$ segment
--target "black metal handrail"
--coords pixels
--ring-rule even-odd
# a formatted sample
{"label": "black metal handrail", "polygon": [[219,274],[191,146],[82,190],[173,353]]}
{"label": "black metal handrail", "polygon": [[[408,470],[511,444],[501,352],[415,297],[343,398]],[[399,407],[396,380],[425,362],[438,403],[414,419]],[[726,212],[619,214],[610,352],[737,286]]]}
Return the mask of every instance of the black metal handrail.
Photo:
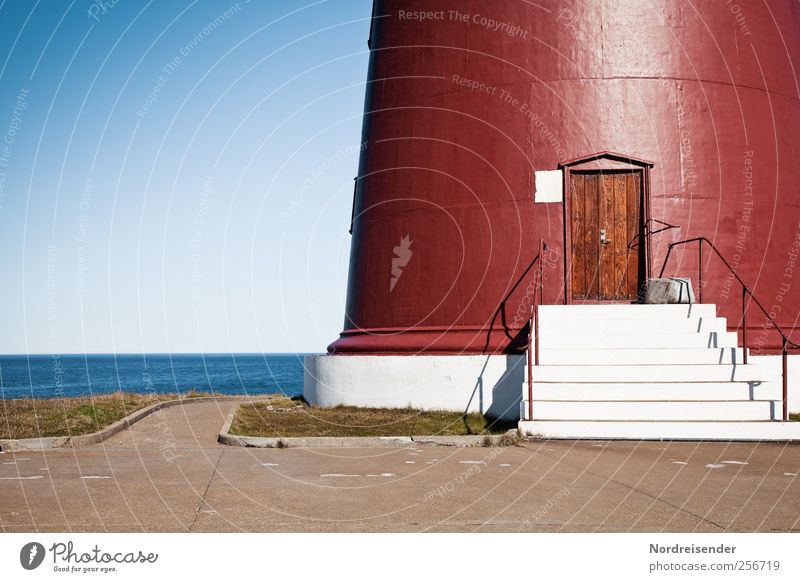
{"label": "black metal handrail", "polygon": [[500,318],[505,336],[510,340],[515,340],[514,336],[511,335],[510,331],[519,331],[519,328],[514,328],[510,326],[507,319],[506,308],[507,303],[511,297],[519,287],[533,267],[542,260],[541,248],[540,253],[533,257],[533,258],[524,270],[515,283],[500,302],[491,319],[487,332],[483,351],[488,352],[491,341],[491,335],[494,330],[497,319]]}
{"label": "black metal handrail", "polygon": [[[640,245],[640,239],[644,240],[653,235],[672,229],[680,229],[681,227],[677,225],[673,225],[660,220],[650,218],[646,221],[641,233],[637,233],[627,245],[628,250],[632,250],[636,248]],[[651,224],[657,224],[661,227],[654,230],[651,230]]]}
{"label": "black metal handrail", "polygon": [[698,242],[698,295],[699,303],[702,303],[703,276],[703,243],[707,244],[714,253],[718,257],[740,285],[742,289],[742,321],[743,363],[747,365],[748,355],[747,326],[747,308],[748,304],[747,297],[760,309],[767,319],[782,337],[782,346],[781,350],[782,364],[782,414],[784,422],[788,420],[788,363],[787,358],[789,349],[800,349],[800,345],[790,340],[789,336],[777,323],[725,258],[708,238],[701,236],[670,243],[658,277],[663,277],[666,266],[674,247]]}

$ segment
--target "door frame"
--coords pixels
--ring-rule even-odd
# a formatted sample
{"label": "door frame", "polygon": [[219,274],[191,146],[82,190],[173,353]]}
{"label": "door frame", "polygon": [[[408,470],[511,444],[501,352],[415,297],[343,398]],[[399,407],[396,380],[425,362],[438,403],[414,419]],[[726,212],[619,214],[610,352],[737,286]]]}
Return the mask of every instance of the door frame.
{"label": "door frame", "polygon": [[[570,191],[571,175],[573,171],[589,172],[594,171],[600,173],[606,171],[637,171],[641,173],[641,201],[644,219],[639,226],[639,240],[644,240],[647,244],[640,244],[640,253],[645,252],[645,279],[651,278],[652,268],[651,238],[646,236],[646,226],[651,220],[650,189],[650,171],[655,165],[651,162],[630,156],[609,151],[602,151],[597,153],[559,163],[557,168],[562,169],[564,201],[563,205],[564,265],[564,303],[569,304],[573,303],[571,270],[572,264],[571,215],[571,195]],[[640,288],[644,282],[640,280],[639,284]]]}

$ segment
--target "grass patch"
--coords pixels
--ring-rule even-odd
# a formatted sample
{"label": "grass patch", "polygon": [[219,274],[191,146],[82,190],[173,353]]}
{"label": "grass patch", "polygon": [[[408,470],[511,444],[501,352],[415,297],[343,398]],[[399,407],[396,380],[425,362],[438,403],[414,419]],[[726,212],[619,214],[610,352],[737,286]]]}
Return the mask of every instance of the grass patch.
{"label": "grass patch", "polygon": [[231,435],[270,437],[299,437],[322,436],[338,437],[359,436],[389,436],[495,434],[505,432],[510,428],[516,428],[516,423],[487,419],[476,413],[465,416],[461,413],[444,411],[422,411],[409,408],[403,409],[369,408],[342,406],[331,408],[313,408],[301,401],[284,398],[277,398],[266,402],[240,405],[229,430]]}
{"label": "grass patch", "polygon": [[182,398],[194,398],[208,394],[193,391],[179,396],[175,393],[165,394],[141,394],[122,392],[85,397],[45,399],[10,399],[0,400],[0,439],[14,439],[81,435],[97,431],[119,420],[140,409],[160,401]]}
{"label": "grass patch", "polygon": [[789,418],[792,421],[796,421],[800,422],[800,413],[790,413]]}

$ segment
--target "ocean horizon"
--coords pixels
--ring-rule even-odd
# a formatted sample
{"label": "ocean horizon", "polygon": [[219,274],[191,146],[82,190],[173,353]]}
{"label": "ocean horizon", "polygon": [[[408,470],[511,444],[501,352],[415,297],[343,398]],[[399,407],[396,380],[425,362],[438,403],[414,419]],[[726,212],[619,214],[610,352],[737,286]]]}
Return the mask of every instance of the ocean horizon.
{"label": "ocean horizon", "polygon": [[121,391],[140,393],[184,393],[194,391],[228,395],[271,394],[277,393],[289,396],[300,396],[303,390],[303,353],[108,353],[104,354],[34,354],[0,355],[0,398],[54,398],[83,396]]}

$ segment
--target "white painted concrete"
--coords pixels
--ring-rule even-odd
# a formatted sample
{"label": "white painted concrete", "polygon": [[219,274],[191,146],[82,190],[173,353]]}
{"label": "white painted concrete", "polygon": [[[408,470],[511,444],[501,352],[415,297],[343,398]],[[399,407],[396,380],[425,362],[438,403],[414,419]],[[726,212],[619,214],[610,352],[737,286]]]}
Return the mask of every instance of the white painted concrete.
{"label": "white painted concrete", "polygon": [[521,388],[525,382],[525,356],[517,355],[393,356],[339,355],[307,355],[305,361],[304,397],[312,405],[326,407],[345,405],[377,407],[411,407],[430,410],[435,409],[478,412],[494,417],[518,420]]}
{"label": "white painted concrete", "polygon": [[654,318],[673,319],[682,318],[717,317],[717,306],[710,303],[704,303],[665,305],[650,305],[619,303],[599,303],[597,304],[546,305],[539,306],[539,315],[542,320],[549,318],[559,321],[579,320],[578,321],[609,319],[637,319]]}
{"label": "white painted concrete", "polygon": [[548,401],[534,400],[534,420],[551,420],[646,421],[650,420],[669,421],[752,421],[775,420],[777,407],[773,401],[732,400],[728,401],[619,401],[597,400],[562,401]]}
{"label": "white painted concrete", "polygon": [[800,440],[800,423],[796,422],[658,422],[561,421],[520,421],[519,427],[526,435],[555,439],[622,439],[645,440],[722,440],[781,441]]}
{"label": "white painted concrete", "polygon": [[754,364],[742,365],[726,365],[681,364],[677,365],[640,365],[618,366],[596,365],[543,365],[534,367],[533,374],[534,383],[539,382],[586,382],[590,383],[627,382],[695,382],[756,381],[776,380],[777,376],[768,368]]}
{"label": "white painted concrete", "polygon": [[735,333],[731,332],[720,333],[714,332],[661,333],[657,332],[637,333],[597,333],[587,329],[584,333],[573,332],[569,333],[556,333],[543,331],[540,327],[540,346],[547,346],[551,348],[596,348],[600,347],[611,348],[680,348],[737,347],[737,337]]}
{"label": "white painted concrete", "polygon": [[539,382],[534,384],[534,401],[555,400],[577,401],[581,400],[632,401],[642,401],[653,400],[657,401],[746,400],[779,400],[781,396],[781,384],[777,381],[771,382],[675,382],[617,383],[549,383]]}
{"label": "white painted concrete", "polygon": [[[743,351],[736,347],[736,334],[726,332],[726,319],[716,317],[715,305],[596,305],[542,306],[539,312],[541,365],[533,368],[535,422],[522,421],[520,427],[554,438],[628,438],[745,439],[784,440],[797,437],[796,426],[768,420],[781,415],[780,357],[751,356],[747,366],[741,364]],[[400,356],[326,355],[306,357],[304,396],[310,404],[320,406],[346,405],[432,409],[478,412],[497,417],[518,420],[521,400],[527,397],[526,356]],[[800,355],[790,357],[789,411],[800,412]]]}
{"label": "white painted concrete", "polygon": [[[521,421],[520,426],[523,430],[553,438],[758,439],[783,440],[800,438],[800,423],[776,422],[782,415],[781,362],[778,356],[765,357],[749,356],[748,365],[743,365],[744,350],[737,347],[737,334],[728,332],[726,319],[717,317],[715,305],[658,305],[611,305],[545,306],[540,309],[539,331],[540,365],[533,369],[533,393],[534,421]],[[800,360],[800,356],[791,358],[789,368],[789,411],[796,411],[799,403]]]}
{"label": "white painted concrete", "polygon": [[631,304],[573,304],[571,305],[542,305],[539,309],[539,314],[542,319],[553,318],[561,321],[595,319],[640,319],[647,317],[680,318],[716,317],[716,306],[712,304],[660,304],[653,305]]}
{"label": "white painted concrete", "polygon": [[[787,360],[788,376],[788,408],[791,413],[800,413],[800,355],[789,355]],[[779,389],[782,393],[782,385],[780,381],[782,370],[782,360],[780,355],[770,355],[768,356],[751,356],[748,361],[750,361],[769,370],[772,375],[778,379],[776,381]]]}
{"label": "white painted concrete", "polygon": [[534,202],[539,203],[552,203],[563,202],[563,174],[561,170],[544,170],[535,172],[534,176],[535,184]]}
{"label": "white painted concrete", "polygon": [[621,365],[654,364],[741,364],[743,360],[743,350],[736,348],[664,348],[660,349],[650,348],[636,348],[626,349],[601,347],[600,349],[594,348],[586,348],[572,349],[568,348],[540,349],[540,365]]}
{"label": "white painted concrete", "polygon": [[704,318],[666,317],[661,318],[647,317],[638,319],[620,318],[596,318],[572,319],[561,321],[556,318],[540,318],[539,327],[541,333],[580,333],[589,332],[597,334],[604,333],[668,333],[681,332],[685,333],[708,332],[727,332],[727,322],[725,318],[709,317]]}

